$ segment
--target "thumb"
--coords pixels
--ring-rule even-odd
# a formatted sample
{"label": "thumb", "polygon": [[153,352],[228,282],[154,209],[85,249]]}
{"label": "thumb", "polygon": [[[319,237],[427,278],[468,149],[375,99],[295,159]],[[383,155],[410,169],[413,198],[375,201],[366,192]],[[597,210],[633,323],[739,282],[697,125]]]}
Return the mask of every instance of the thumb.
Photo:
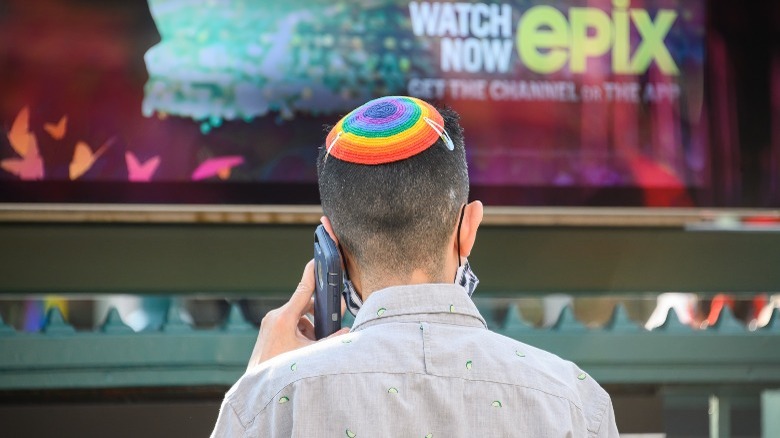
{"label": "thumb", "polygon": [[314,266],[314,260],[310,260],[305,267],[301,280],[291,297],[288,303],[292,309],[300,315],[304,315],[309,307],[315,289]]}

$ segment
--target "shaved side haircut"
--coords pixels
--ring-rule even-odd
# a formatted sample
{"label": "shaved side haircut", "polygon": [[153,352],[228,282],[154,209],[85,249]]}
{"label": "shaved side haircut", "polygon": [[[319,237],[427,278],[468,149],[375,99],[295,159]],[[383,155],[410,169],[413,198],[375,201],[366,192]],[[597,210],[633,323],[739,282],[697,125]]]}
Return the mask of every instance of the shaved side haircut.
{"label": "shaved side haircut", "polygon": [[360,269],[381,276],[410,276],[415,269],[421,269],[435,281],[449,281],[453,280],[437,278],[444,265],[448,241],[457,223],[461,206],[467,202],[469,183],[463,133],[457,113],[448,109],[439,109],[444,121],[444,127],[454,143],[454,150],[450,151],[441,138],[432,146],[422,152],[407,159],[379,165],[367,165],[351,163],[326,155],[326,147],[321,148],[317,162],[319,190],[323,211],[329,219],[341,245],[353,256]]}

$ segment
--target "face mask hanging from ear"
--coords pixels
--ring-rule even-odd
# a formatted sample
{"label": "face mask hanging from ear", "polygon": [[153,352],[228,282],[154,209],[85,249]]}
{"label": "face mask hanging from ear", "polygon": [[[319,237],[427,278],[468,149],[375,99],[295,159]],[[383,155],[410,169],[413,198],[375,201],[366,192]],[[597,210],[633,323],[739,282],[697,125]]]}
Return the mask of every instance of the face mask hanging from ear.
{"label": "face mask hanging from ear", "polygon": [[470,264],[467,259],[461,266],[457,269],[455,279],[455,284],[462,286],[470,297],[472,296],[479,283],[479,279],[470,267]]}
{"label": "face mask hanging from ear", "polygon": [[479,282],[479,280],[472,270],[467,259],[461,265],[460,254],[460,241],[461,227],[465,213],[466,206],[464,204],[461,209],[457,230],[457,243],[458,247],[457,251],[458,259],[458,268],[456,272],[454,283],[463,287],[470,298],[472,296]]}
{"label": "face mask hanging from ear", "polygon": [[356,316],[363,303],[359,295],[351,281],[346,277],[343,282],[344,286],[342,290],[342,296],[346,304],[347,310],[354,316]]}
{"label": "face mask hanging from ear", "polygon": [[348,311],[354,316],[356,316],[363,303],[359,293],[358,293],[350,279],[349,272],[347,269],[344,254],[340,244],[338,244],[337,247],[343,264],[344,270],[343,280],[342,297],[346,305]]}

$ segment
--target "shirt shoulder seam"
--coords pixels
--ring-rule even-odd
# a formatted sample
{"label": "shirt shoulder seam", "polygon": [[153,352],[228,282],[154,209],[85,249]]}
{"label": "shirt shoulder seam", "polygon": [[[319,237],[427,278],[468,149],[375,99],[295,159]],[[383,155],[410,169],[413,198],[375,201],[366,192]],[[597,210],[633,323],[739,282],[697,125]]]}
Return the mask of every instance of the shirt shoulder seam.
{"label": "shirt shoulder seam", "polygon": [[594,428],[588,427],[588,431],[593,435],[591,436],[597,436],[603,424],[604,417],[609,406],[609,397],[606,393],[602,393],[602,396],[600,402],[603,405],[597,411],[597,415],[594,422]]}
{"label": "shirt shoulder seam", "polygon": [[246,433],[247,425],[252,422],[250,422],[246,424],[244,424],[241,417],[238,413],[233,405],[232,401],[227,401],[227,406],[229,407],[233,414],[236,418],[241,426],[244,430]]}

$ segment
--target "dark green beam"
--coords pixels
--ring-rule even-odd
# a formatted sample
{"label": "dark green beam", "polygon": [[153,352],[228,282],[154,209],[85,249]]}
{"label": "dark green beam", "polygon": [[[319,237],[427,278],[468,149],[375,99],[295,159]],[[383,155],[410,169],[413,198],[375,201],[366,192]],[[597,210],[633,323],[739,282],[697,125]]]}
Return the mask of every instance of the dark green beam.
{"label": "dark green beam", "polygon": [[[286,296],[298,281],[303,266],[311,256],[313,225],[187,224],[118,224],[0,223],[0,293],[149,293],[270,294]],[[756,292],[780,290],[780,232],[748,232],[686,231],[674,228],[572,228],[487,226],[481,228],[471,261],[481,280],[480,292],[492,294],[543,293],[547,292],[602,293],[681,291],[704,292]]]}

